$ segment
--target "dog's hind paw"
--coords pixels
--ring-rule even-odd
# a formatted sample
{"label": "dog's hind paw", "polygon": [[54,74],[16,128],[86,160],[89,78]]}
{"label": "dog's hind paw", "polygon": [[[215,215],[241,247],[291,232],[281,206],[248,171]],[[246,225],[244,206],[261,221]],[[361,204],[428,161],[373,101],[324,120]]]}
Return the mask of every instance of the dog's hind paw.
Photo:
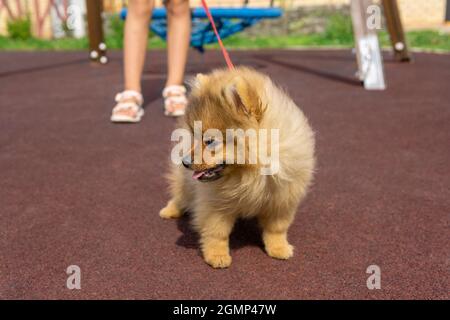
{"label": "dog's hind paw", "polygon": [[175,204],[171,201],[167,204],[167,206],[160,210],[159,214],[161,218],[168,219],[173,219],[180,218],[183,214],[183,212],[177,208]]}
{"label": "dog's hind paw", "polygon": [[211,267],[216,268],[226,268],[230,266],[232,261],[232,257],[228,254],[207,254],[209,255],[205,255],[204,259],[206,263],[208,263]]}
{"label": "dog's hind paw", "polygon": [[266,251],[269,256],[274,258],[279,259],[285,260],[291,258],[293,255],[294,248],[292,245],[288,244],[287,245],[279,246],[267,247],[266,245]]}

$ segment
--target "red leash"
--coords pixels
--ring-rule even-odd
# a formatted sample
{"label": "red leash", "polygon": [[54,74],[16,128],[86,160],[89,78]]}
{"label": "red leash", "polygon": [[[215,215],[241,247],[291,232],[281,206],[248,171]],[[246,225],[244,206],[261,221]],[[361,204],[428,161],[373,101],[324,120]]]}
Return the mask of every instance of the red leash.
{"label": "red leash", "polygon": [[208,7],[206,0],[201,0],[202,4],[203,7],[210,22],[212,26],[217,39],[222,51],[222,53],[229,69],[232,70],[235,68],[225,47],[222,42],[221,38],[218,32],[212,16]]}

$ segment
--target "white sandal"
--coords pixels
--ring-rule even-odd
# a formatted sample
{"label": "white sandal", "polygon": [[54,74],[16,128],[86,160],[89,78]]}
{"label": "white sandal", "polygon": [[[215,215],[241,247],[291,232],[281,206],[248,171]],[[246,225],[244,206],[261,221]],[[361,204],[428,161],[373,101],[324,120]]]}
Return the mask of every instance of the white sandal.
{"label": "white sandal", "polygon": [[[117,102],[116,106],[112,109],[111,122],[134,123],[139,122],[144,114],[144,110],[142,107],[143,103],[143,99],[142,94],[136,91],[130,90],[126,90],[116,95],[115,100]],[[132,114],[121,113],[121,111],[131,111]]]}
{"label": "white sandal", "polygon": [[179,85],[172,85],[164,88],[162,95],[164,98],[164,106],[165,112],[163,113],[167,116],[176,117],[185,115],[185,110],[187,105],[186,90],[185,86]]}

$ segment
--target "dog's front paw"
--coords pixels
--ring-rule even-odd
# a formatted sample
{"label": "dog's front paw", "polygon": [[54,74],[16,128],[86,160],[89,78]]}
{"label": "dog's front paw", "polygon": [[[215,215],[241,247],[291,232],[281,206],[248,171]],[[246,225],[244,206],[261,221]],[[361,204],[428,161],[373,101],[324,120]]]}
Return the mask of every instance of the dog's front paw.
{"label": "dog's front paw", "polygon": [[285,260],[291,258],[293,255],[293,251],[294,247],[290,244],[286,244],[284,245],[266,246],[266,251],[268,255],[272,257],[277,259],[281,259]]}
{"label": "dog's front paw", "polygon": [[168,219],[174,219],[179,218],[183,215],[182,211],[177,208],[176,205],[171,202],[169,202],[166,207],[160,210],[159,214],[161,218]]}
{"label": "dog's front paw", "polygon": [[209,253],[211,254],[205,254],[204,257],[205,262],[209,264],[211,267],[216,268],[226,268],[230,266],[232,261],[232,259],[230,255],[226,253],[225,254],[215,253],[217,254],[213,254]]}

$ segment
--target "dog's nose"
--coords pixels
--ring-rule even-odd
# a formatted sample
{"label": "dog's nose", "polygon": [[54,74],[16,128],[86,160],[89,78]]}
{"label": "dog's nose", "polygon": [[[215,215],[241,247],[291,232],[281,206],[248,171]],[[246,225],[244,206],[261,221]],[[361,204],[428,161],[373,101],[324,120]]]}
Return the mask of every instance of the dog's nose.
{"label": "dog's nose", "polygon": [[189,156],[185,156],[184,158],[183,156],[182,163],[185,168],[190,168],[191,164],[192,164],[191,161],[191,157]]}

